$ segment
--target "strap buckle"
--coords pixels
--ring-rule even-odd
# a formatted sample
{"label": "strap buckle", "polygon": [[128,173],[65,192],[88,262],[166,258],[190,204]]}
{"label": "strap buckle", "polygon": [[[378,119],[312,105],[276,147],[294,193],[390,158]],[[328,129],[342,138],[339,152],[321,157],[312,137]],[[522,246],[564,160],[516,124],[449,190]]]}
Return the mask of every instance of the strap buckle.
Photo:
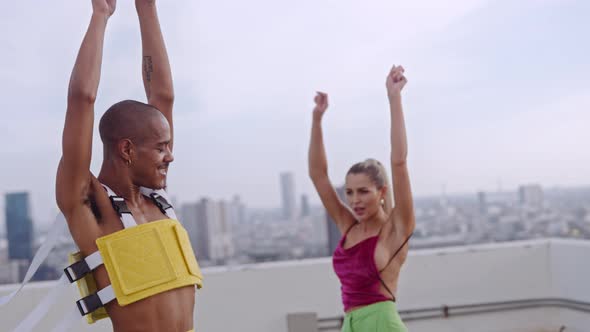
{"label": "strap buckle", "polygon": [[84,316],[94,311],[103,306],[103,304],[100,298],[97,293],[95,293],[81,299],[77,301],[76,302],[78,308],[82,316]]}
{"label": "strap buckle", "polygon": [[151,193],[150,196],[156,205],[160,210],[163,214],[166,214],[166,210],[172,208],[172,205],[168,203],[168,201],[162,196],[156,193]]}
{"label": "strap buckle", "polygon": [[125,213],[132,214],[126,203],[124,198],[119,196],[110,196],[109,198],[114,209],[120,217],[123,213]]}
{"label": "strap buckle", "polygon": [[64,272],[70,283],[72,283],[82,278],[91,272],[90,268],[84,258],[81,260],[76,262],[72,264],[64,269]]}

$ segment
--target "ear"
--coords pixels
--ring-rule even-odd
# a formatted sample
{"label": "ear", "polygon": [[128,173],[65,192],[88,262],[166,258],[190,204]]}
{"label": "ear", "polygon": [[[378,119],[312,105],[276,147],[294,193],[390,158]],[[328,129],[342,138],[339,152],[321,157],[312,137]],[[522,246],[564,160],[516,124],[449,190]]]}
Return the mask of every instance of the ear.
{"label": "ear", "polygon": [[379,190],[381,198],[382,199],[386,199],[387,197],[388,187],[389,186],[385,185],[380,189]]}
{"label": "ear", "polygon": [[118,146],[118,152],[121,157],[125,162],[129,162],[132,161],[134,154],[134,144],[128,139],[123,139],[119,141]]}

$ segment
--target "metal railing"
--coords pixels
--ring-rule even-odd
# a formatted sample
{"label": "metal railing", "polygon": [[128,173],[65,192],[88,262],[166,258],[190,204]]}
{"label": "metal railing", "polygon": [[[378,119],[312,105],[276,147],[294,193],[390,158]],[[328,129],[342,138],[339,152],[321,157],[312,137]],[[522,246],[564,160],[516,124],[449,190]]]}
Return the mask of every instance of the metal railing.
{"label": "metal railing", "polygon": [[[590,303],[560,298],[541,298],[537,299],[528,299],[508,301],[480,303],[460,305],[445,305],[438,307],[434,307],[402,310],[398,312],[404,322],[422,320],[448,318],[456,316],[476,315],[490,313],[526,309],[545,308],[552,307],[573,310],[586,313],[590,313]],[[317,318],[318,331],[337,331],[341,329],[344,316],[337,317]]]}

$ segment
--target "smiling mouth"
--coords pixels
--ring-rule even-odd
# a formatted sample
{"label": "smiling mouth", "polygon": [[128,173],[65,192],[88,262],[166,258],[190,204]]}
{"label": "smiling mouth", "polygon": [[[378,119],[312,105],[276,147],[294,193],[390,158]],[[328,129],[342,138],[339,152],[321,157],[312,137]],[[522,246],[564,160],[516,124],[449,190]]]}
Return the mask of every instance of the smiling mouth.
{"label": "smiling mouth", "polygon": [[364,213],[365,209],[366,208],[354,208],[353,210],[356,214],[360,214]]}

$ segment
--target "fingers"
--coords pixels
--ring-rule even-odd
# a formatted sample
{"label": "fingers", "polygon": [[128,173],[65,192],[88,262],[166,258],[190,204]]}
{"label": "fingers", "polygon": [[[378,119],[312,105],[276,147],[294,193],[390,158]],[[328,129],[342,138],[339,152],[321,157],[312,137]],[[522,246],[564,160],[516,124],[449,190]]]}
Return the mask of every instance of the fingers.
{"label": "fingers", "polygon": [[391,70],[389,74],[389,76],[393,82],[397,82],[401,80],[402,77],[405,70],[400,64],[400,66],[396,66],[394,65]]}
{"label": "fingers", "polygon": [[407,82],[407,78],[405,76],[401,76],[401,77],[397,83],[397,85],[398,83],[400,87],[400,91],[405,86]]}
{"label": "fingers", "polygon": [[388,89],[392,88],[397,85],[400,90],[404,87],[407,82],[407,80],[405,76],[404,75],[405,69],[400,65],[401,66],[396,66],[394,65],[391,70],[387,78],[387,83]]}
{"label": "fingers", "polygon": [[328,94],[320,91],[316,91],[316,95],[314,99],[316,105],[327,106],[328,100]]}

